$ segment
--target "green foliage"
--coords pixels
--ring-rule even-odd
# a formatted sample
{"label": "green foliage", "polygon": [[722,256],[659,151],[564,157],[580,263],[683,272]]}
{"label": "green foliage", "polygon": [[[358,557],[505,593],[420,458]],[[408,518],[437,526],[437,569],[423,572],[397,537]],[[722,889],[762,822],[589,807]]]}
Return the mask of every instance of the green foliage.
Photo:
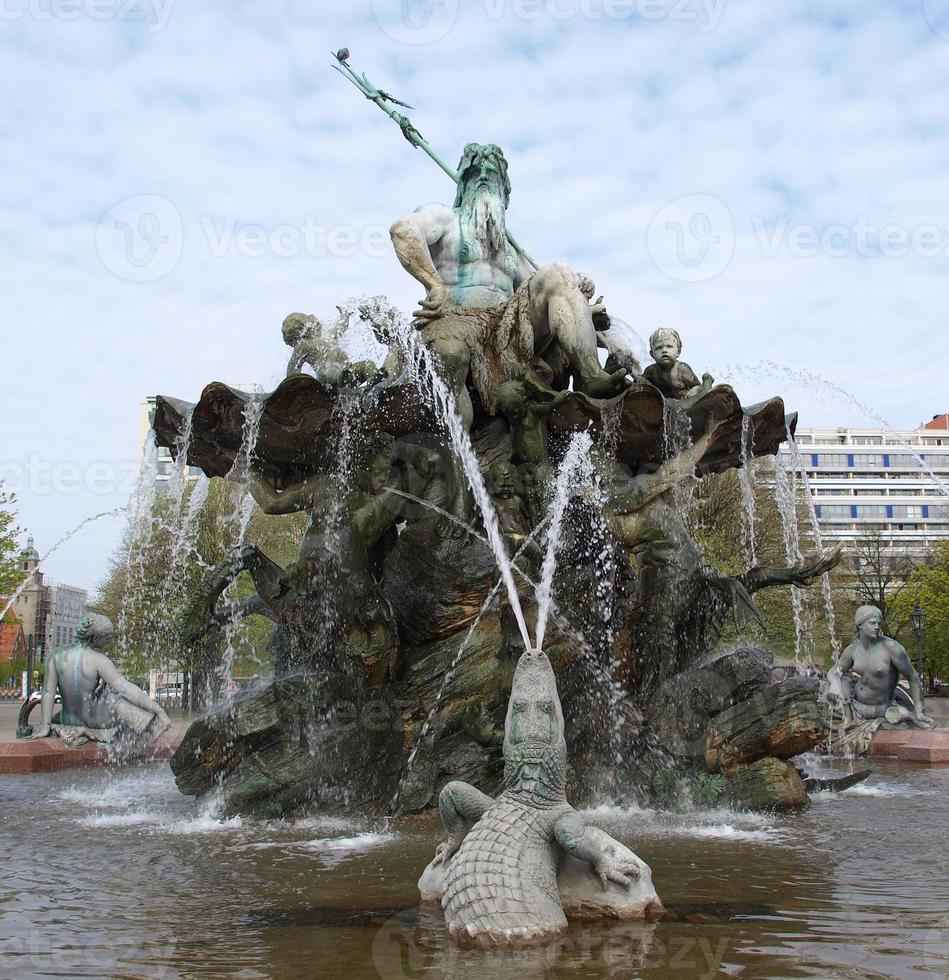
{"label": "green foliage", "polygon": [[16,499],[15,494],[6,491],[0,482],[0,596],[9,596],[23,581],[23,573],[19,566],[18,557],[20,549],[18,542],[19,528],[15,525],[16,516],[15,509]]}
{"label": "green foliage", "polygon": [[713,806],[718,803],[726,788],[726,781],[724,775],[720,774],[702,774],[693,778],[691,786],[693,800],[697,803],[704,806]]}
{"label": "green foliage", "polygon": [[[906,586],[893,602],[895,614],[908,623],[913,607],[918,600],[923,611],[925,622],[923,636],[923,645],[928,667],[936,675],[944,679],[949,678],[949,542],[940,542],[931,553],[928,561],[919,563],[907,580]],[[916,658],[915,638],[911,629],[904,629],[900,638],[915,662]]]}
{"label": "green foliage", "polygon": [[663,768],[655,772],[652,779],[653,798],[662,806],[672,806],[679,800],[682,782],[682,777],[674,768]]}
{"label": "green foliage", "polygon": [[[131,677],[146,677],[149,669],[169,667],[187,671],[207,670],[219,661],[222,654],[222,635],[214,629],[198,643],[183,644],[179,635],[183,614],[197,594],[198,587],[207,574],[227,557],[236,537],[234,487],[219,479],[210,480],[207,497],[191,524],[190,545],[175,556],[175,543],[195,485],[187,487],[179,512],[171,495],[161,492],[156,495],[153,508],[135,534],[128,527],[94,601],[94,609],[110,617],[116,625],[115,650],[119,652],[123,670]],[[272,559],[284,566],[292,561],[306,525],[306,514],[270,518],[254,508],[244,541],[257,545]],[[234,674],[245,676],[269,671],[271,664],[266,649],[274,624],[264,617],[250,616],[238,623],[234,636]],[[233,602],[251,596],[255,590],[249,576],[241,575],[226,597]]]}
{"label": "green foliage", "polygon": [[[741,575],[750,566],[739,471],[729,470],[720,474],[710,474],[696,487],[687,517],[689,529],[702,553],[703,561],[730,575]],[[762,566],[782,567],[787,565],[782,519],[773,494],[774,464],[770,458],[756,460],[754,482],[756,563]],[[792,590],[786,587],[761,590],[753,598],[766,623],[763,630],[755,624],[747,625],[741,639],[762,644],[781,658],[795,658],[795,632]],[[811,654],[818,664],[830,661],[832,650],[827,614],[819,581],[799,593],[807,626]],[[798,503],[797,521],[802,533],[802,549],[807,558],[816,548],[806,532],[810,525],[803,494]],[[734,644],[738,636],[733,624],[729,624],[723,632],[722,645]],[[840,619],[837,615],[837,635],[840,631]]]}

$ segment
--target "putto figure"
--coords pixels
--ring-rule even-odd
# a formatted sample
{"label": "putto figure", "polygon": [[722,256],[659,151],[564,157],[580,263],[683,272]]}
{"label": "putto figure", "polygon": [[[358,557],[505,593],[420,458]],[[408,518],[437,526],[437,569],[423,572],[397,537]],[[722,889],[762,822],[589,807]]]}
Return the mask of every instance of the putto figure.
{"label": "putto figure", "polygon": [[581,278],[562,262],[534,270],[507,240],[505,217],[511,190],[504,154],[497,145],[467,144],[458,167],[459,178],[454,205],[428,204],[397,220],[390,229],[395,251],[404,268],[426,288],[426,296],[415,313],[415,325],[421,329],[426,343],[437,353],[445,379],[453,390],[461,417],[469,427],[475,414],[466,385],[469,375],[488,412],[494,414],[498,389],[503,382],[520,378],[538,356],[546,361],[554,376],[572,375],[576,389],[596,398],[617,395],[627,384],[624,368],[609,374],[600,366],[593,308],[580,288]]}
{"label": "putto figure", "polygon": [[[70,746],[86,741],[112,742],[121,736],[144,740],[162,735],[172,725],[167,713],[138,687],[125,679],[109,658],[101,651],[110,641],[113,630],[110,619],[93,614],[82,621],[77,630],[78,644],[57,651],[46,660],[42,705],[42,721],[28,737],[41,738],[54,733]],[[58,690],[63,703],[58,723],[54,723],[55,697]]]}
{"label": "putto figure", "polygon": [[[875,728],[884,723],[893,727],[908,724],[918,728],[931,729],[936,725],[926,714],[920,678],[903,646],[893,639],[882,634],[882,613],[876,606],[863,605],[855,613],[856,640],[845,649],[829,678],[833,692],[839,680],[839,696],[846,729],[871,721]],[[911,707],[907,706],[905,693],[898,686],[901,675],[906,678],[910,687]]]}
{"label": "putto figure", "polygon": [[682,349],[682,342],[679,333],[673,329],[659,328],[650,337],[650,353],[656,363],[647,366],[643,374],[644,378],[660,390],[665,397],[670,399],[681,400],[693,397],[712,388],[713,380],[709,374],[704,374],[701,382],[688,364],[679,360]]}
{"label": "putto figure", "polygon": [[310,366],[318,380],[331,385],[351,385],[377,380],[380,374],[375,364],[370,361],[351,362],[339,343],[335,331],[329,330],[314,316],[296,312],[288,315],[283,321],[282,330],[283,339],[292,349],[286,372],[287,377],[304,373],[304,367]]}
{"label": "putto figure", "polygon": [[[649,868],[630,850],[598,828],[589,826],[566,800],[566,748],[563,717],[553,669],[544,651],[523,652],[516,666],[505,724],[503,754],[505,765],[503,794],[496,800],[464,782],[449,782],[440,793],[439,808],[448,835],[419,884],[423,899],[440,897],[450,935],[459,943],[484,946],[524,946],[544,941],[566,930],[566,912],[582,908],[588,918],[595,908],[603,915],[619,918],[643,918],[660,914],[663,908],[652,886]],[[600,894],[588,892],[591,880]]]}

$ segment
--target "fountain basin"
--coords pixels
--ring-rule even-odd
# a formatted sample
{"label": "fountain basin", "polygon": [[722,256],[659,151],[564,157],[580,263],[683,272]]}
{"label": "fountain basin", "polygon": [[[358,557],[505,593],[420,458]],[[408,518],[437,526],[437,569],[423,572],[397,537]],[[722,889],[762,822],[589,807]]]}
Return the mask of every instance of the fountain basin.
{"label": "fountain basin", "polygon": [[[110,757],[106,746],[91,742],[77,748],[68,748],[56,736],[32,740],[0,741],[0,774],[13,775],[56,772],[61,770],[114,763],[116,759]],[[181,736],[170,734],[160,744],[148,747],[143,754],[136,754],[135,763],[167,759],[175,752]]]}
{"label": "fountain basin", "polygon": [[949,730],[924,731],[878,730],[873,736],[869,752],[870,756],[899,759],[904,761],[934,764],[949,764]]}

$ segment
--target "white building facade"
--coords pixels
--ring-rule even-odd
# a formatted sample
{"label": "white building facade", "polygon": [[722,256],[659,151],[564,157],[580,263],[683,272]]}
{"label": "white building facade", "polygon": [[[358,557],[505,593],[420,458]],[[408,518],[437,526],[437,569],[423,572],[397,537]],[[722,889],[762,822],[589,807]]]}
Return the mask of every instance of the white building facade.
{"label": "white building facade", "polygon": [[[949,416],[939,416],[918,429],[899,433],[880,428],[798,429],[795,438],[806,470],[812,499],[822,534],[826,539],[848,542],[879,532],[889,547],[903,552],[923,553],[935,542],[949,538]],[[788,469],[795,467],[789,449],[783,446],[781,454]]]}

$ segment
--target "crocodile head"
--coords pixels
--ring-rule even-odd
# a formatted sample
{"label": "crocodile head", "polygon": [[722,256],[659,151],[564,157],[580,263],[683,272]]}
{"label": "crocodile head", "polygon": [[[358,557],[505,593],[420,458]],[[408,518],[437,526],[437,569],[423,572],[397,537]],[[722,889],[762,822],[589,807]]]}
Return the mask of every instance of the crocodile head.
{"label": "crocodile head", "polygon": [[503,751],[505,762],[505,784],[507,788],[536,798],[559,801],[565,799],[566,751],[563,715],[554,673],[547,655],[542,651],[526,651],[519,659],[515,671],[505,724]]}

